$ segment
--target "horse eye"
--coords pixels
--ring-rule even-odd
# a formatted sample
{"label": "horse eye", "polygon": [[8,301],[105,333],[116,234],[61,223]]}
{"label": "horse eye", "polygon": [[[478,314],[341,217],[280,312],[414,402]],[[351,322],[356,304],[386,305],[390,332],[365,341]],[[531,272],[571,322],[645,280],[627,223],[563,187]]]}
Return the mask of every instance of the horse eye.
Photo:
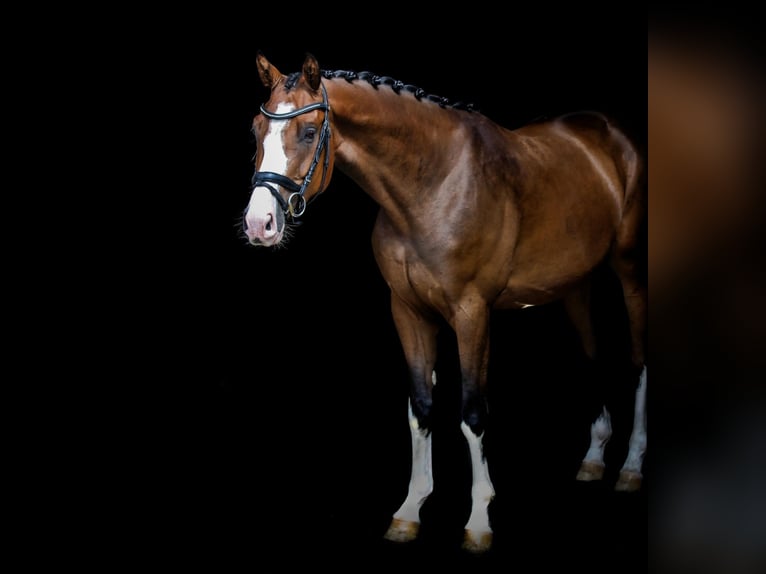
{"label": "horse eye", "polygon": [[316,134],[316,128],[312,127],[308,127],[304,132],[303,137],[304,141],[309,142],[313,142],[314,139]]}

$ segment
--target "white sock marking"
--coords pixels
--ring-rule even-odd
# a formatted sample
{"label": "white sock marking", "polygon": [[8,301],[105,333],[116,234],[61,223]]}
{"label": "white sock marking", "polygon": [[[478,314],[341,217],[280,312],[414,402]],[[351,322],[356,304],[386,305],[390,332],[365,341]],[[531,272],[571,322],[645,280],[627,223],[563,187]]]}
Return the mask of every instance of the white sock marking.
{"label": "white sock marking", "polygon": [[609,413],[604,405],[601,415],[591,424],[591,439],[588,451],[583,459],[584,462],[590,462],[600,465],[604,465],[604,455],[605,447],[612,435],[611,418]]}
{"label": "white sock marking", "polygon": [[417,419],[412,413],[411,401],[408,406],[408,414],[412,444],[412,460],[411,475],[406,499],[393,516],[397,519],[419,523],[420,521],[419,513],[422,505],[433,490],[432,459],[432,447],[431,434],[420,428]]}
{"label": "white sock marking", "polygon": [[464,529],[479,533],[492,532],[489,522],[488,507],[495,494],[494,488],[490,479],[487,462],[483,454],[483,447],[482,443],[483,433],[477,436],[465,422],[461,422],[461,429],[468,443],[472,466],[472,507],[470,515]]}
{"label": "white sock marking", "polygon": [[645,405],[647,381],[647,371],[645,366],[641,373],[638,386],[636,390],[634,410],[634,422],[629,444],[628,454],[622,468],[623,471],[629,471],[641,474],[642,465],[647,443]]}

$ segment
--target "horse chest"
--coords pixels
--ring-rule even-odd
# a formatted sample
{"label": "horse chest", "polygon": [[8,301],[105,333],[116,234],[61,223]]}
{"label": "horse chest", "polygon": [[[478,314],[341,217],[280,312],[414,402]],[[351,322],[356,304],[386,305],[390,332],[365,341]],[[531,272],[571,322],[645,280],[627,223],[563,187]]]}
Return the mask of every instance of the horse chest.
{"label": "horse chest", "polygon": [[450,313],[450,303],[457,295],[459,291],[458,283],[453,270],[437,261],[432,261],[404,242],[393,241],[389,237],[386,241],[374,242],[377,262],[383,276],[391,289],[398,297],[416,307],[426,307],[437,311],[446,316]]}

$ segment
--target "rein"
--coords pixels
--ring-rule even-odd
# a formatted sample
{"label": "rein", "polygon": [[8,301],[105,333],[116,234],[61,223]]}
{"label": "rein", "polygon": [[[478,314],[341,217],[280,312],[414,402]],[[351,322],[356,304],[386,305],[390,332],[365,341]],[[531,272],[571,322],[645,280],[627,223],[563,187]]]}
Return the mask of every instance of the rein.
{"label": "rein", "polygon": [[[292,219],[296,219],[304,213],[307,205],[304,195],[306,189],[310,183],[322,152],[326,147],[330,137],[329,114],[330,109],[324,84],[321,84],[323,101],[311,104],[290,112],[279,114],[267,111],[262,103],[260,110],[263,115],[272,120],[287,120],[317,109],[323,110],[325,114],[320,133],[319,141],[311,164],[300,185],[283,175],[273,172],[255,172],[252,179],[252,187],[266,187],[278,201],[285,215],[289,215]],[[329,165],[329,149],[325,149],[324,168],[320,185],[320,193],[323,188]],[[271,183],[283,186],[292,192],[286,201],[277,190]]]}

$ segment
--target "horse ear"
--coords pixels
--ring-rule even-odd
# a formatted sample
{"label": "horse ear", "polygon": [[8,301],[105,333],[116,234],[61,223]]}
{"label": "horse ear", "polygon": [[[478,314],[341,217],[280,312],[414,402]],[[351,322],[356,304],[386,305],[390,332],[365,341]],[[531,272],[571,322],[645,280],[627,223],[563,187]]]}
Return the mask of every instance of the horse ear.
{"label": "horse ear", "polygon": [[311,89],[315,91],[319,88],[321,77],[319,65],[315,57],[311,54],[307,53],[304,61],[302,73],[305,79],[311,88]]}
{"label": "horse ear", "polygon": [[280,71],[267,60],[263,53],[259,51],[257,54],[256,59],[259,75],[262,82],[267,88],[272,88],[273,86],[282,75]]}

